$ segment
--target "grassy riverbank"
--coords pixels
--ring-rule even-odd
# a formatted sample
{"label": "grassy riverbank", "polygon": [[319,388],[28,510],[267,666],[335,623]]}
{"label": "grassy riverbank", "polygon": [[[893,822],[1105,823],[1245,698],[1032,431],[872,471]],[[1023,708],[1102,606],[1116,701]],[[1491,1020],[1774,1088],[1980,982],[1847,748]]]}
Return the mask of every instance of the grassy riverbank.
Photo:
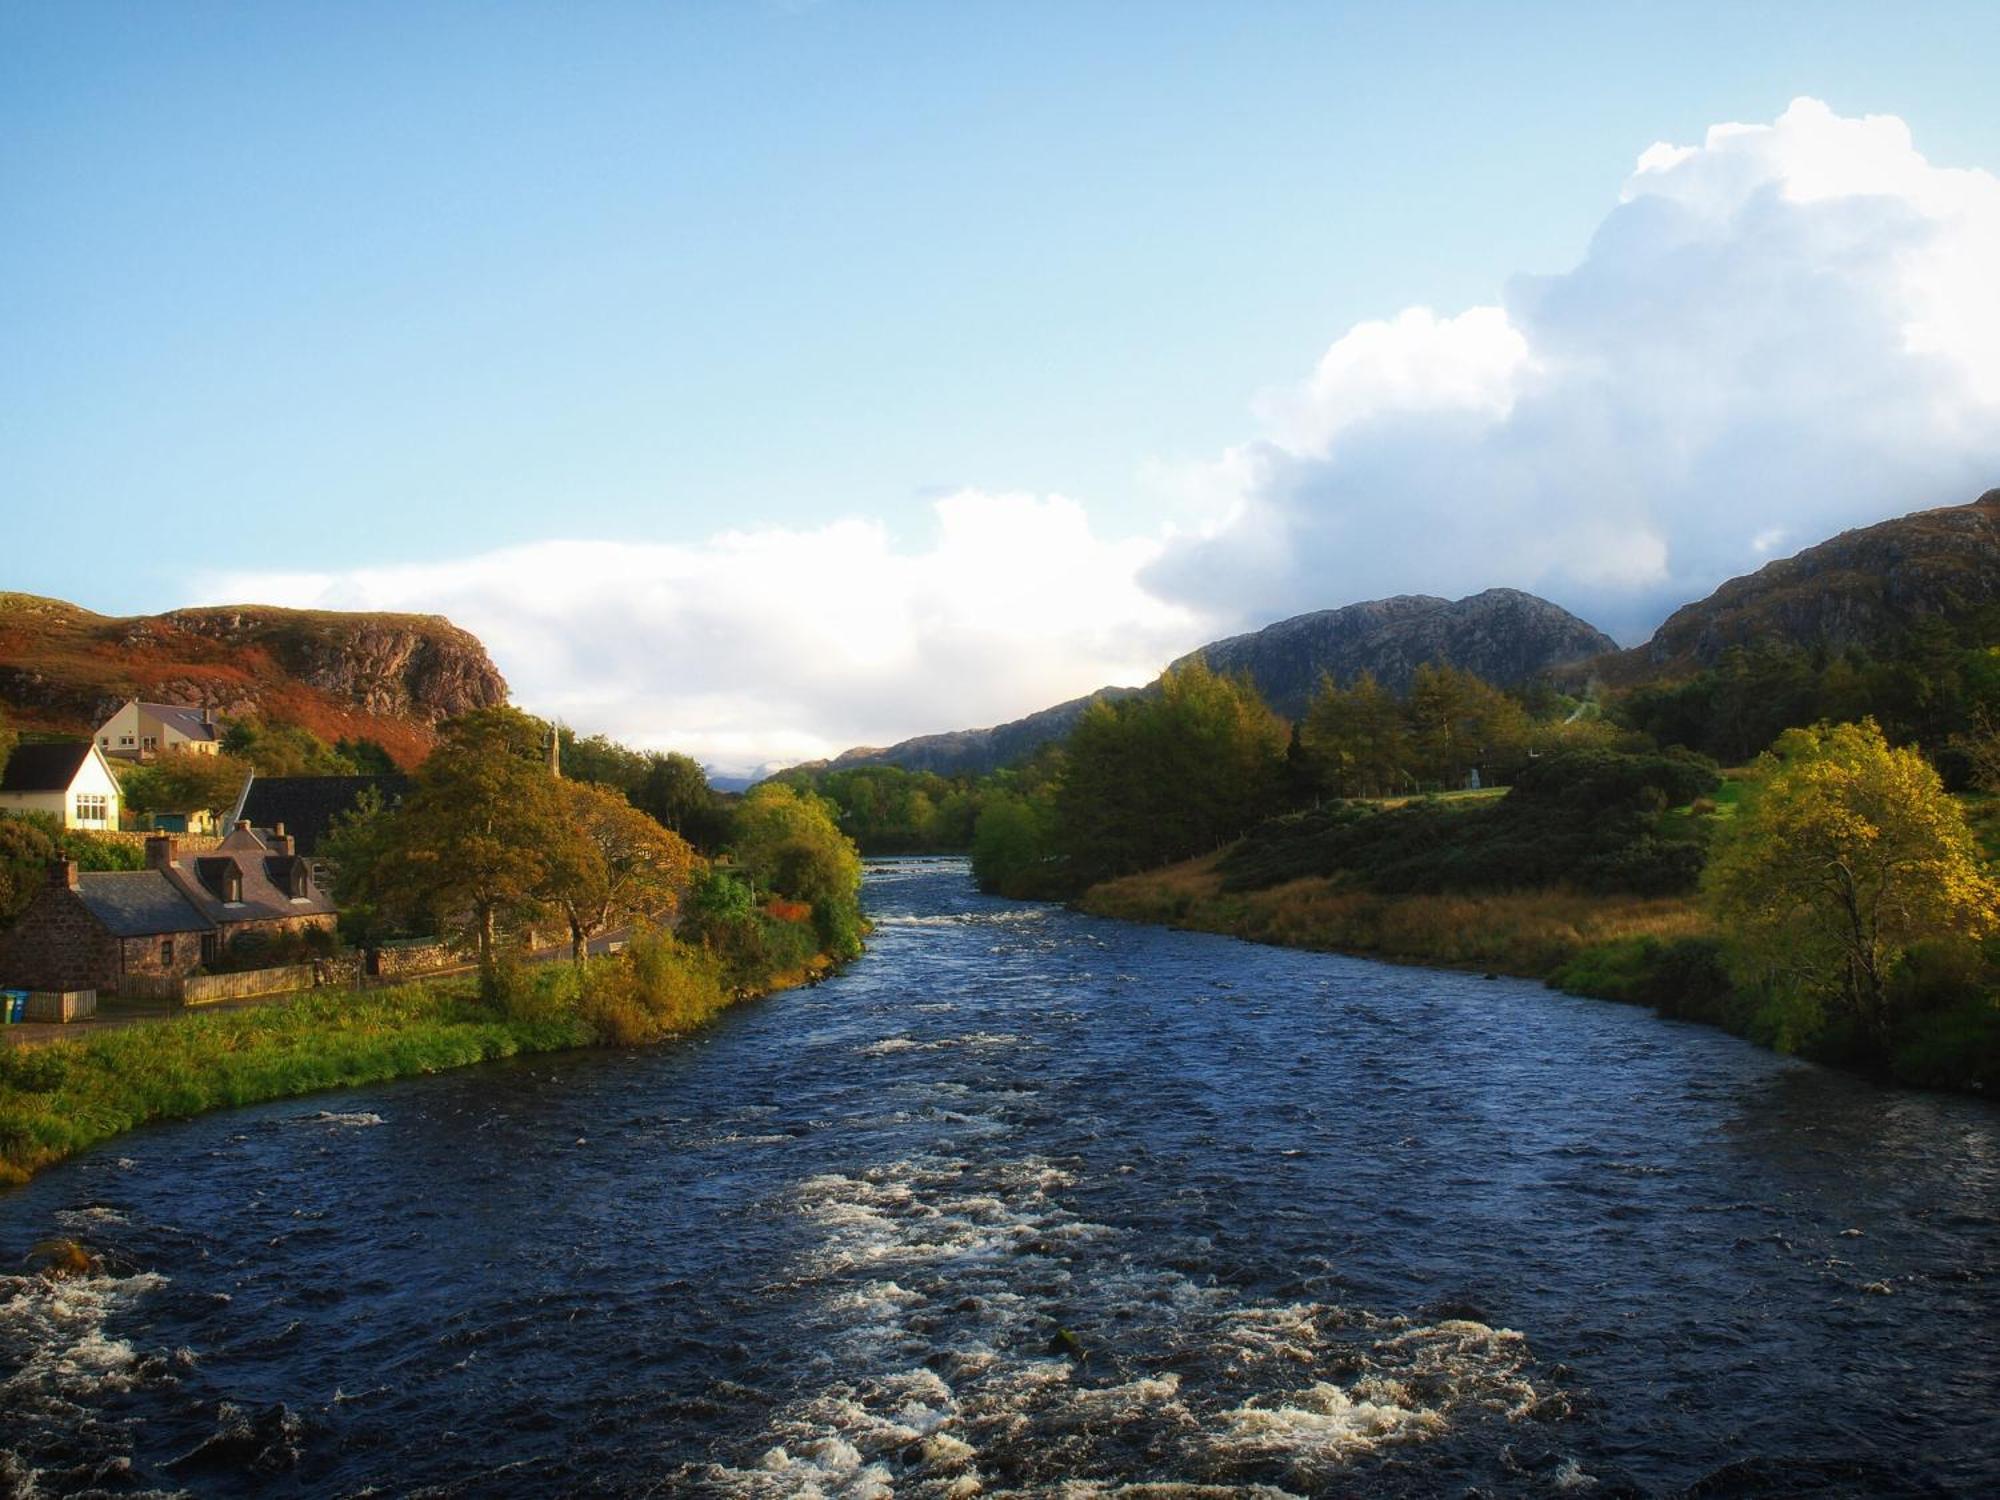
{"label": "grassy riverbank", "polygon": [[1667,942],[1707,935],[1710,925],[1691,899],[1549,890],[1455,894],[1380,895],[1339,877],[1301,877],[1264,890],[1228,891],[1218,866],[1221,855],[1212,856],[1103,883],[1088,890],[1077,904],[1092,914],[1220,933],[1258,942],[1545,979],[1590,948],[1642,939]]}
{"label": "grassy riverbank", "polygon": [[823,955],[805,957],[746,981],[710,954],[661,935],[639,939],[619,957],[594,960],[580,971],[566,964],[503,971],[483,984],[475,977],[416,983],[365,993],[323,992],[223,1014],[183,1016],[33,1048],[0,1047],[0,1185],[18,1184],[38,1170],[141,1124],[527,1054],[588,1047],[642,1045],[691,1031],[737,1000],[807,983],[833,966]]}
{"label": "grassy riverbank", "polygon": [[1300,878],[1263,890],[1231,891],[1223,874],[1227,852],[1098,884],[1075,903],[1090,914],[1217,933],[1262,943],[1534,979],[1579,996],[1648,1006],[1663,1016],[1711,1025],[1759,1043],[1924,1087],[2000,1094],[2000,1012],[1981,972],[1954,973],[1948,955],[1924,955],[1897,980],[1909,990],[1903,1024],[1886,1060],[1869,1056],[1852,1037],[1832,1028],[1805,1045],[1793,1045],[1784,1005],[1731,986],[1711,920],[1691,896],[1649,897],[1558,888],[1464,894],[1379,894],[1341,876]]}

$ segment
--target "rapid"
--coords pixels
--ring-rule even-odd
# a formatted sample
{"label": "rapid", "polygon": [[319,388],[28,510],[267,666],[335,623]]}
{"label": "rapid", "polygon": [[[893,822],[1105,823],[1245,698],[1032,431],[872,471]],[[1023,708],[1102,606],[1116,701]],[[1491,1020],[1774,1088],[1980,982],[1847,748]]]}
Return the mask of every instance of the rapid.
{"label": "rapid", "polygon": [[0,1482],[16,1494],[918,1496],[2000,1494],[2000,1110],[1985,1102],[1884,1088],[1636,1010],[1497,981],[1116,923],[978,895],[961,860],[902,860],[869,867],[870,952],[830,982],[740,1007],[690,1041],[648,1051],[542,1056],[135,1131],[0,1200],[0,1253],[17,1267],[38,1240],[73,1236],[103,1259],[91,1277],[0,1276]]}

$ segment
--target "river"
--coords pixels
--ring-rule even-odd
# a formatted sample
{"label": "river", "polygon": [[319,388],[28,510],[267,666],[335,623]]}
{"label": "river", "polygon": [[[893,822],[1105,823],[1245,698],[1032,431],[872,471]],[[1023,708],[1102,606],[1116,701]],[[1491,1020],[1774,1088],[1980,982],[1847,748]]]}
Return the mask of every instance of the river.
{"label": "river", "polygon": [[105,1274],[53,1285],[22,1275],[0,1285],[4,1482],[20,1493],[847,1496],[1042,1493],[1429,1495],[2000,1494],[2000,1112],[1982,1102],[1883,1088],[1642,1012],[1510,982],[1266,948],[981,897],[954,860],[872,865],[870,953],[834,981],[739,1008],[692,1042],[653,1050],[530,1059],[139,1130],[0,1200],[0,1246],[11,1259],[47,1235],[77,1235],[105,1257]]}

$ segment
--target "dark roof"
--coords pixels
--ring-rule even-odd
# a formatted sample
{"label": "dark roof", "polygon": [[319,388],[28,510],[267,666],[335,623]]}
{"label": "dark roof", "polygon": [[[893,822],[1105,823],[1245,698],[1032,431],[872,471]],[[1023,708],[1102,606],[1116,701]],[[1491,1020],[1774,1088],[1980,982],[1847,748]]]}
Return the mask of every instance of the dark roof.
{"label": "dark roof", "polygon": [[[283,860],[257,831],[240,825],[226,836],[213,853],[182,860],[171,870],[171,877],[190,903],[216,925],[334,913],[335,905],[318,886],[308,883],[306,896],[294,898],[285,884],[275,878],[272,863],[283,865]],[[228,888],[223,877],[233,873],[239,881],[240,899],[226,902],[217,893]]]}
{"label": "dark roof", "polygon": [[212,925],[183,895],[174,882],[157,869],[139,871],[85,872],[78,875],[78,894],[92,914],[113,935],[125,937],[209,930]]}
{"label": "dark roof", "polygon": [[0,792],[23,793],[67,791],[92,749],[90,741],[18,744],[6,764],[4,776],[0,776]]}
{"label": "dark roof", "polygon": [[236,816],[262,829],[272,829],[282,823],[299,856],[312,857],[336,818],[351,810],[364,790],[372,787],[379,792],[386,807],[399,802],[408,788],[408,779],[400,775],[253,777]]}
{"label": "dark roof", "polygon": [[183,706],[140,701],[137,706],[190,740],[211,741],[220,739],[216,725],[204,720],[204,710]]}

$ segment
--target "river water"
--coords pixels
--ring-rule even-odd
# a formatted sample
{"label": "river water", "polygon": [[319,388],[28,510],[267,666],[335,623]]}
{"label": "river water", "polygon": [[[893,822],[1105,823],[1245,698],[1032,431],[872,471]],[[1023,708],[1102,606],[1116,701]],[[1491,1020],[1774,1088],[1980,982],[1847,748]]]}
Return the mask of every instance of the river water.
{"label": "river water", "polygon": [[211,1116],[129,1134],[0,1201],[0,1252],[72,1234],[106,1257],[105,1275],[63,1283],[0,1278],[1,1483],[36,1494],[951,1496],[983,1494],[1694,1495],[2000,1494],[2000,1112],[1985,1103],[1881,1088],[1636,1011],[1524,985],[1246,945],[979,897],[962,863],[913,861],[870,868],[871,952],[835,981],[740,1008],[693,1042],[644,1052],[535,1059]]}

